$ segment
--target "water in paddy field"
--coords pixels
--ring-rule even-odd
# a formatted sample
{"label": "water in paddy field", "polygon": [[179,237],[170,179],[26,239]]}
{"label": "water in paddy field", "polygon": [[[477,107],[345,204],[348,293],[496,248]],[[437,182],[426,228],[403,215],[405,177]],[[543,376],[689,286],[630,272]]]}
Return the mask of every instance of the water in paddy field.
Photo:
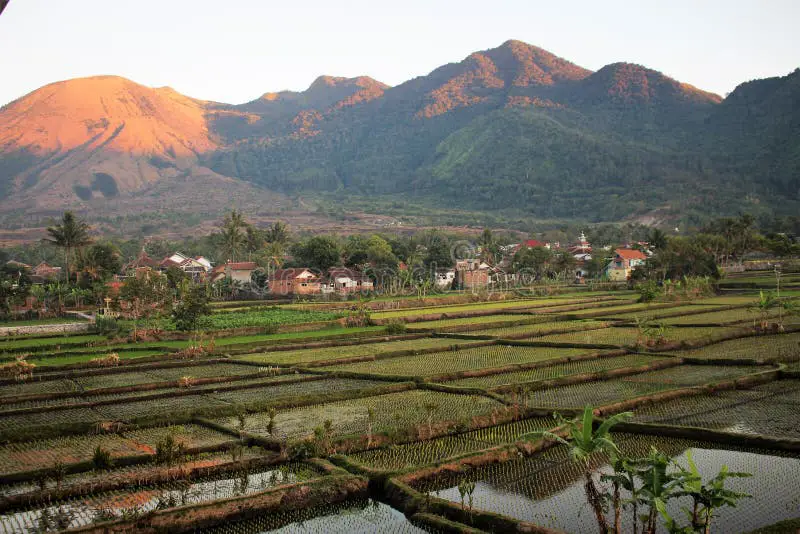
{"label": "water in paddy field", "polygon": [[13,511],[0,515],[0,533],[34,533],[56,531],[90,525],[101,521],[135,517],[156,510],[252,494],[277,485],[299,481],[309,476],[308,468],[292,464],[285,464],[284,466],[257,471],[218,475],[195,481],[180,480],[150,487],[145,486],[129,490],[125,489],[89,495],[33,507],[25,510]]}
{"label": "water in paddy field", "polygon": [[[565,447],[558,447],[537,456],[478,469],[471,478],[476,481],[472,504],[475,509],[486,510],[572,533],[596,533],[598,528],[594,515],[586,501],[580,468],[570,460]],[[752,498],[743,498],[735,508],[723,508],[716,511],[711,532],[728,534],[748,532],[787,519],[800,518],[800,455],[772,455],[767,452],[750,452],[720,449],[703,446],[686,446],[687,441],[658,438],[635,437],[648,445],[652,444],[686,467],[685,452],[690,449],[704,481],[713,476],[726,464],[730,471],[749,472],[753,477],[727,479],[726,488],[750,494]],[[435,496],[460,503],[461,499],[458,489],[458,479],[441,480],[421,489]],[[691,507],[691,499],[671,500],[667,506],[670,513],[681,525],[686,523],[682,507]],[[623,530],[632,531],[632,513],[630,509],[623,516]],[[610,473],[609,464],[599,461],[601,472]],[[642,443],[636,446],[637,457],[647,453],[641,450]],[[469,507],[468,496],[464,502]],[[625,450],[624,441],[619,445]]]}
{"label": "water in paddy field", "polygon": [[335,504],[327,504],[295,512],[281,512],[267,513],[258,517],[238,522],[230,522],[225,525],[201,531],[205,534],[247,534],[274,533],[287,534],[312,533],[325,534],[329,533],[354,534],[380,533],[395,534],[411,534],[433,532],[411,523],[400,511],[373,499],[357,499]]}

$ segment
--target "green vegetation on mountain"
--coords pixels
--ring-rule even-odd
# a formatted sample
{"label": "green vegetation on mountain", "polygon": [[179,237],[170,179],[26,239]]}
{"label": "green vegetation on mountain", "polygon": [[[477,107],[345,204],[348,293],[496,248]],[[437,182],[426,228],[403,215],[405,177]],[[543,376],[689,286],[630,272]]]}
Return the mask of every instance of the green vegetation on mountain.
{"label": "green vegetation on mountain", "polygon": [[724,99],[639,65],[616,62],[593,73],[525,42],[510,41],[391,88],[369,77],[345,78],[321,76],[305,91],[270,93],[240,106],[189,99],[168,88],[150,89],[119,78],[102,77],[60,82],[32,93],[0,109],[0,190],[8,202],[0,202],[0,214],[45,212],[79,206],[103,217],[103,210],[124,211],[127,202],[138,214],[169,199],[207,189],[218,192],[171,203],[186,208],[202,199],[197,210],[226,209],[231,201],[218,191],[241,191],[242,198],[256,199],[259,190],[309,198],[315,206],[296,202],[297,209],[314,210],[335,198],[336,209],[360,208],[382,213],[396,201],[417,209],[480,211],[507,221],[515,218],[596,221],[638,220],[649,224],[679,220],[700,226],[712,216],[742,213],[789,215],[800,211],[800,114],[795,104],[800,96],[800,73],[744,83]]}

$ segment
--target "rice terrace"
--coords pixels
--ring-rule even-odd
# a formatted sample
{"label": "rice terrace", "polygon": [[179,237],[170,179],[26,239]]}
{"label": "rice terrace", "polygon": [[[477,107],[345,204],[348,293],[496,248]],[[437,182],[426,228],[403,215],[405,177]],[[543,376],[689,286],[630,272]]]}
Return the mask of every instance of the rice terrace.
{"label": "rice terrace", "polygon": [[[720,295],[645,303],[635,290],[574,287],[542,292],[464,293],[361,300],[358,314],[370,318],[360,326],[345,326],[354,313],[352,301],[264,305],[263,301],[217,302],[202,335],[163,331],[161,338],[137,341],[98,333],[11,335],[0,340],[0,356],[5,361],[0,414],[0,532],[228,532],[301,531],[472,532],[590,532],[598,529],[598,512],[609,528],[641,522],[643,530],[662,509],[676,517],[693,503],[691,495],[666,486],[649,487],[659,467],[674,482],[682,465],[685,486],[704,483],[726,466],[730,475],[724,490],[741,496],[735,506],[725,506],[723,495],[695,504],[695,510],[712,507],[714,532],[787,532],[800,523],[800,320],[796,314],[756,310],[760,284],[770,275],[749,273],[725,277]],[[615,449],[599,446],[576,462],[570,432],[595,434]],[[618,463],[623,458],[651,458],[634,470],[646,483],[627,485]],[[597,492],[614,486],[616,493],[596,509],[584,491],[590,478]],[[784,274],[782,301],[797,299],[800,274]],[[696,464],[700,478],[687,477]]]}
{"label": "rice terrace", "polygon": [[431,0],[384,1],[0,0],[0,534],[800,534],[800,0],[565,2]]}

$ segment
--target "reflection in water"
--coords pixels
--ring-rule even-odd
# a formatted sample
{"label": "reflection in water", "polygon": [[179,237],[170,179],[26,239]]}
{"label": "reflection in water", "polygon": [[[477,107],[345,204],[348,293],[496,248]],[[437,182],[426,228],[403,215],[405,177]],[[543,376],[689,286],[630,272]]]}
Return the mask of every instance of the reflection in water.
{"label": "reflection in water", "polygon": [[[614,437],[627,456],[645,456],[652,445],[686,466],[685,453],[689,448],[705,480],[714,475],[726,464],[730,470],[753,473],[753,477],[729,480],[726,487],[754,495],[741,501],[737,507],[718,510],[712,531],[726,533],[746,532],[781,520],[800,517],[800,456],[787,454],[769,454],[742,449],[722,449],[712,444],[679,439],[620,434]],[[582,469],[570,460],[566,447],[559,446],[532,457],[488,466],[469,473],[469,478],[477,482],[473,496],[474,508],[491,511],[573,533],[596,532],[597,528],[593,514],[586,500],[581,477]],[[419,488],[436,496],[460,503],[461,499],[457,486],[459,479],[448,477]],[[677,518],[684,518],[681,507],[690,506],[690,499],[670,501],[670,512]],[[611,471],[605,458],[593,457],[593,467],[607,473]],[[623,522],[630,524],[631,519],[629,511]]]}
{"label": "reflection in water", "polygon": [[369,533],[424,534],[428,531],[411,523],[402,513],[387,505],[372,499],[353,499],[337,504],[327,504],[294,512],[281,512],[265,514],[255,518],[226,524],[215,528],[201,531],[205,534],[258,534],[267,532],[284,534],[295,533],[320,533],[365,534]]}
{"label": "reflection in water", "polygon": [[280,484],[300,481],[316,474],[305,465],[290,463],[259,471],[222,474],[196,481],[178,480],[156,486],[99,493],[63,502],[49,503],[45,506],[36,506],[27,510],[10,512],[0,515],[0,533],[28,533],[60,530],[88,525],[94,523],[122,518],[133,519],[151,511],[251,494]]}

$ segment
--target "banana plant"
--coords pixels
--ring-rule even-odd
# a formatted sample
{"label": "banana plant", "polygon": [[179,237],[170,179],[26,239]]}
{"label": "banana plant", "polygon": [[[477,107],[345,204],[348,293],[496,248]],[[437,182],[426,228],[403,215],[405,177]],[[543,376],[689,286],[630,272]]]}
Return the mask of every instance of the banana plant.
{"label": "banana plant", "polygon": [[727,506],[735,507],[740,499],[750,497],[751,495],[724,488],[727,478],[740,478],[752,476],[748,473],[729,471],[727,466],[723,465],[720,471],[706,483],[703,483],[701,475],[689,450],[686,455],[688,470],[679,464],[679,469],[683,476],[682,486],[677,495],[691,497],[693,501],[692,510],[685,510],[691,522],[692,532],[699,531],[709,534],[714,511],[719,508]]}
{"label": "banana plant", "polygon": [[675,521],[667,512],[666,505],[667,501],[680,495],[684,485],[694,480],[694,475],[684,470],[668,472],[668,469],[673,463],[670,457],[652,447],[649,454],[642,462],[643,466],[638,469],[637,475],[642,480],[642,485],[639,491],[640,502],[648,506],[650,512],[642,518],[644,523],[642,533],[647,534],[655,534],[657,525],[657,517],[661,516],[670,532],[682,533]]}
{"label": "banana plant", "polygon": [[591,456],[595,453],[605,453],[615,458],[620,456],[620,451],[610,436],[611,428],[617,424],[633,417],[633,412],[627,412],[616,414],[607,418],[594,431],[594,414],[593,409],[590,405],[586,405],[581,418],[574,420],[566,420],[557,413],[556,417],[560,425],[565,426],[568,434],[567,439],[551,432],[537,432],[524,435],[522,438],[545,438],[552,439],[568,447],[573,461],[584,464],[584,487],[588,501],[594,513],[601,534],[606,534],[609,530],[603,505],[604,500],[594,480],[590,462]]}
{"label": "banana plant", "polygon": [[[760,324],[761,330],[765,331],[768,327],[769,311],[774,307],[780,304],[775,296],[772,292],[764,292],[762,289],[759,293],[759,299],[749,308],[756,313],[757,313],[760,318]],[[754,317],[754,329],[755,327],[755,319]]]}

